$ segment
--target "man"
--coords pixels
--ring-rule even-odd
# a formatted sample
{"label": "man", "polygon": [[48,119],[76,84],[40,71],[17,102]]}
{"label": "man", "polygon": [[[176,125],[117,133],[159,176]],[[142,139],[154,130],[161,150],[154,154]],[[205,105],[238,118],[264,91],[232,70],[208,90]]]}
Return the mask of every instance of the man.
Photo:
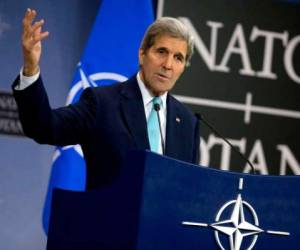
{"label": "man", "polygon": [[[99,188],[110,183],[118,175],[122,161],[129,149],[150,149],[158,153],[164,153],[168,156],[181,160],[193,163],[198,163],[199,155],[199,133],[198,122],[194,115],[168,93],[173,87],[189,62],[193,52],[193,40],[186,27],[180,22],[173,18],[160,18],[148,28],[140,47],[139,54],[140,71],[126,82],[105,87],[89,88],[85,90],[77,104],[53,110],[50,108],[47,95],[44,89],[39,68],[39,62],[41,54],[41,41],[48,36],[49,32],[42,32],[43,20],[32,24],[37,14],[34,10],[28,9],[23,20],[23,34],[22,39],[24,64],[20,75],[13,84],[14,95],[18,105],[20,118],[25,134],[38,142],[61,146],[73,144],[80,144],[83,150],[87,168],[87,189]],[[157,115],[153,108],[156,101],[160,108],[159,115],[161,122],[161,137],[157,136],[160,132]]]}

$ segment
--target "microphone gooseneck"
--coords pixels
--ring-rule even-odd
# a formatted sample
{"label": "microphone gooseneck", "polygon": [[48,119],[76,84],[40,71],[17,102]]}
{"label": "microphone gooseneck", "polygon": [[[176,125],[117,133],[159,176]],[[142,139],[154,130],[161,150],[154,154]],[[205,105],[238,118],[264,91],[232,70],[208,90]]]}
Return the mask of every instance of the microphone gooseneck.
{"label": "microphone gooseneck", "polygon": [[154,106],[154,110],[156,111],[158,119],[160,132],[161,142],[162,150],[164,156],[165,154],[165,143],[163,138],[162,131],[160,116],[159,117],[160,105],[157,103],[155,103]]}
{"label": "microphone gooseneck", "polygon": [[206,119],[204,119],[203,115],[199,114],[200,113],[195,113],[195,116],[199,119],[197,120],[201,121],[208,127],[216,134],[221,138],[230,146],[232,150],[238,154],[244,161],[248,163],[251,168],[252,173],[255,174],[256,174],[255,168],[251,162],[239,151],[223,136],[213,127],[210,124]]}

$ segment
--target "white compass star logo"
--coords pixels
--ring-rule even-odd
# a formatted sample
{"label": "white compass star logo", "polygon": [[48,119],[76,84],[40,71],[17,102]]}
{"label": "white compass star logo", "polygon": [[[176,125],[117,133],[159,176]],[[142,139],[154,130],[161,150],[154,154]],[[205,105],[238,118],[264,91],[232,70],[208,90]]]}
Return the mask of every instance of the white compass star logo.
{"label": "white compass star logo", "polygon": [[[253,207],[247,202],[242,200],[241,194],[238,194],[237,199],[229,201],[222,206],[219,210],[217,214],[215,219],[215,223],[210,224],[204,223],[184,221],[182,224],[187,226],[206,227],[212,227],[215,231],[215,238],[219,247],[223,250],[228,249],[224,247],[220,240],[219,233],[221,233],[228,236],[229,240],[229,244],[230,250],[237,250],[244,249],[251,250],[254,246],[257,240],[259,234],[263,232],[269,234],[285,236],[289,236],[291,234],[289,232],[269,230],[264,230],[259,228],[259,224],[258,217]],[[228,207],[233,205],[233,209],[229,219],[221,220],[221,216]],[[247,242],[248,246],[242,246],[244,238],[248,236],[252,236],[252,240]],[[254,224],[245,219],[245,207],[248,211],[247,216],[252,215],[252,220]],[[239,183],[239,190],[243,190],[243,178],[240,178]]]}
{"label": "white compass star logo", "polygon": [[[224,249],[221,244],[218,233],[219,232],[223,233],[229,236],[230,249],[235,250],[240,249],[244,237],[252,235],[256,235],[264,231],[258,227],[258,220],[255,212],[250,205],[242,201],[241,195],[239,194],[234,206],[230,219],[218,222],[211,224],[211,227],[215,229],[216,238],[218,242],[220,247]],[[250,223],[245,220],[243,203],[247,204],[251,211],[256,225]],[[232,201],[223,206],[219,211],[215,220],[218,221],[224,209],[232,203]],[[255,237],[252,242],[250,249],[255,243],[257,237]]]}

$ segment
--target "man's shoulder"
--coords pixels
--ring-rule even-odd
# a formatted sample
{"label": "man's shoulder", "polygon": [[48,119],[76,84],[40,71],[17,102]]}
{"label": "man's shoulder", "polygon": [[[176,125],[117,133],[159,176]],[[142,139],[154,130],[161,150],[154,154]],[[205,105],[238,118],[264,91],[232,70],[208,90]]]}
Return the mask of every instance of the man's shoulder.
{"label": "man's shoulder", "polygon": [[183,103],[177,99],[174,95],[170,94],[168,94],[168,104],[171,105],[181,112],[187,115],[195,117],[193,116],[195,116],[191,109],[188,107]]}
{"label": "man's shoulder", "polygon": [[174,112],[186,121],[191,124],[194,124],[198,122],[198,120],[195,114],[191,109],[191,108],[187,106],[171,94],[168,94],[168,105],[170,105],[170,109],[174,110]]}
{"label": "man's shoulder", "polygon": [[128,88],[132,88],[134,84],[135,86],[136,84],[136,77],[134,76],[130,78],[123,82],[115,82],[111,84],[102,86],[95,87],[93,88],[95,92],[96,93],[101,95],[102,94],[108,94],[106,93],[112,94],[116,94],[122,92]]}
{"label": "man's shoulder", "polygon": [[104,85],[104,86],[102,85],[95,87],[92,88],[94,92],[95,93],[100,95],[104,94],[109,93],[119,92],[122,87],[123,83],[124,82],[116,82],[114,83],[113,83],[109,85]]}
{"label": "man's shoulder", "polygon": [[127,98],[138,97],[140,96],[139,89],[136,78],[136,76],[134,76],[123,82],[117,82],[109,85],[90,88],[92,93],[97,97],[95,98],[99,98],[103,101],[108,100],[116,100],[123,97]]}

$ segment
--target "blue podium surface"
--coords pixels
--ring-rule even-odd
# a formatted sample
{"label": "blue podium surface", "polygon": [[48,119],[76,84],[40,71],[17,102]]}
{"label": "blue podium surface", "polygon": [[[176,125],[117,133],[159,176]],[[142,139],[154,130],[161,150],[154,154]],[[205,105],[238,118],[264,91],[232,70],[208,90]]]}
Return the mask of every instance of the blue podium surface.
{"label": "blue podium surface", "polygon": [[201,167],[158,155],[150,152],[139,151],[130,153],[119,174],[112,184],[99,190],[80,193],[60,190],[56,190],[53,196],[53,204],[47,249],[95,249],[166,250],[228,249],[232,250],[247,249],[299,249],[300,243],[300,176],[265,176],[234,173]]}

